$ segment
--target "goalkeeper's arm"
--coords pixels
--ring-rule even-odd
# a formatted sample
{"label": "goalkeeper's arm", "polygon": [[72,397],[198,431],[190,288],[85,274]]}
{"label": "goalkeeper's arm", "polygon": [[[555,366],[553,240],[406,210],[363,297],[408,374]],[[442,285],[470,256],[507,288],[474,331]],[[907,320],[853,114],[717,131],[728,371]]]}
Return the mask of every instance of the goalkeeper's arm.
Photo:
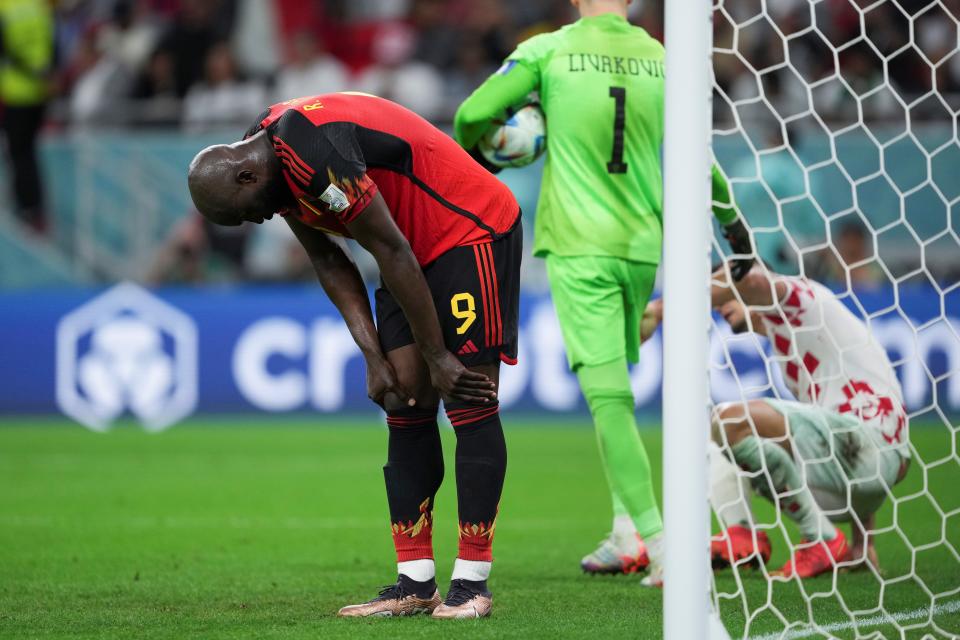
{"label": "goalkeeper's arm", "polygon": [[457,110],[454,122],[455,140],[486,168],[493,169],[476,149],[478,143],[495,118],[502,116],[506,110],[521,103],[533,91],[537,89],[539,82],[538,74],[521,61],[507,61],[502,69],[485,81]]}
{"label": "goalkeeper's arm", "polygon": [[750,270],[754,262],[753,248],[749,232],[744,224],[742,215],[738,211],[732,200],[729,185],[716,164],[713,165],[712,174],[713,212],[722,227],[724,235],[735,254],[746,256],[732,261],[731,266],[731,272],[735,281],[740,281]]}

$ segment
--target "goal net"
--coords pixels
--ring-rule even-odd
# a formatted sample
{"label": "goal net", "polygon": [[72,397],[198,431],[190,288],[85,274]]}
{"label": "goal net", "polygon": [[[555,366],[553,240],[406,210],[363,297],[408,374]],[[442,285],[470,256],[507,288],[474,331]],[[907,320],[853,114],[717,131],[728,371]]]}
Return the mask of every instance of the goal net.
{"label": "goal net", "polygon": [[[960,1],[944,0],[716,0],[713,10],[713,151],[753,232],[758,254],[771,271],[811,279],[826,285],[865,325],[888,354],[903,390],[911,463],[905,479],[888,490],[871,532],[880,565],[846,563],[819,577],[803,580],[776,575],[802,539],[781,500],[764,500],[750,489],[769,480],[769,471],[736,470],[752,507],[757,530],[769,535],[773,557],[765,567],[743,562],[713,573],[713,600],[733,637],[939,638],[960,636],[960,287],[960,149],[957,128],[960,100]],[[710,374],[713,402],[746,401],[762,396],[793,400],[781,375],[780,361],[789,356],[754,334],[734,335],[723,318],[715,317],[711,337]],[[862,515],[851,516],[851,498],[844,504],[822,505],[852,543],[851,527],[863,527]],[[730,257],[725,242],[713,244],[720,257]]]}

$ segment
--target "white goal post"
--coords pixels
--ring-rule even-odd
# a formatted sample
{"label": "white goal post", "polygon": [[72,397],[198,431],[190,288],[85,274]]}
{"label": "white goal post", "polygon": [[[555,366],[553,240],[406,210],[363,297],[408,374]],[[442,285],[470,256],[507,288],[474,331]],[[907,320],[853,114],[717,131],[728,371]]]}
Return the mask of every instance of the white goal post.
{"label": "white goal post", "polygon": [[[734,636],[746,638],[960,638],[960,345],[960,0],[665,0],[666,85],[664,156],[663,385],[664,638],[672,640]],[[902,423],[907,438],[886,441],[911,450],[896,483],[884,481],[883,508],[872,507],[862,521],[855,505],[850,472],[842,470],[847,497],[830,507],[828,497],[816,498],[823,512],[850,536],[869,530],[877,544],[880,565],[843,559],[835,571],[805,581],[775,572],[799,546],[799,532],[780,500],[760,501],[754,526],[772,538],[776,565],[748,568],[746,560],[712,577],[709,557],[710,523],[707,450],[711,403],[767,397],[793,400],[781,377],[780,364],[791,378],[786,350],[755,336],[732,336],[724,322],[711,320],[709,284],[712,251],[729,257],[729,247],[714,240],[710,167],[717,161],[752,232],[758,255],[774,271],[821,281],[868,329],[873,340],[885,349],[902,388]],[[806,482],[808,466],[845,462],[828,433],[831,451],[818,459],[793,458]],[[830,377],[851,382],[847,405],[865,406],[846,364]],[[810,402],[818,402],[817,360],[802,365],[816,393],[806,392]],[[832,338],[839,363],[853,346]],[[744,486],[767,471],[736,472]],[[822,331],[812,321],[797,331]]]}
{"label": "white goal post", "polygon": [[709,412],[708,355],[710,250],[712,233],[710,224],[711,112],[712,80],[712,7],[709,0],[670,0],[665,3],[666,82],[665,91],[663,297],[664,301],[663,428],[663,458],[664,468],[663,505],[665,537],[664,580],[664,637],[670,640],[707,638],[710,594],[708,546],[710,521],[707,499],[707,441]]}

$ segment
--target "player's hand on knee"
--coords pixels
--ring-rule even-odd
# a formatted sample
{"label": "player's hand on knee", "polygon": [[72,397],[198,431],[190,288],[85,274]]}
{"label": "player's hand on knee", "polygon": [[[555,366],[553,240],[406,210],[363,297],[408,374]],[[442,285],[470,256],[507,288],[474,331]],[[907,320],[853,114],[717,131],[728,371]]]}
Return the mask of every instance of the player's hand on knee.
{"label": "player's hand on knee", "polygon": [[448,351],[428,363],[430,371],[432,384],[442,395],[446,399],[477,403],[488,403],[497,399],[495,385],[487,375],[467,369],[452,353]]}
{"label": "player's hand on knee", "polygon": [[386,395],[391,392],[403,403],[409,406],[414,406],[416,402],[412,396],[399,382],[393,366],[384,358],[372,360],[367,359],[366,374],[367,394],[369,399],[383,408]]}

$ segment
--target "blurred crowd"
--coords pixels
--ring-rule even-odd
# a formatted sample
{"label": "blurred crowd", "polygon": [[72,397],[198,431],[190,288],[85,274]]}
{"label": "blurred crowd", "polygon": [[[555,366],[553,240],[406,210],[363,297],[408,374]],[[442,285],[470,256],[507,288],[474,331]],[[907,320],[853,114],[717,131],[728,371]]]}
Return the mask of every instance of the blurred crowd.
{"label": "blurred crowd", "polygon": [[[1,0],[0,5],[0,95],[18,217],[41,232],[45,224],[35,145],[41,127],[77,130],[124,127],[181,127],[192,133],[223,127],[242,129],[268,104],[307,94],[353,89],[388,97],[437,122],[449,122],[459,104],[496,68],[521,40],[573,21],[576,13],[566,0],[137,0]],[[892,0],[870,4],[851,0],[718,0],[715,13],[716,120],[718,128],[762,126],[758,149],[781,146],[778,123],[789,122],[788,135],[825,127],[835,130],[859,119],[882,122],[953,119],[960,106],[960,57],[957,53],[960,0]],[[248,241],[216,239],[196,220],[175,231],[156,264],[190,264],[182,258],[216,250],[243,273]],[[663,38],[663,0],[633,0],[629,17],[659,39]],[[178,279],[202,279],[204,270],[180,269]],[[303,273],[303,264],[292,264],[290,273]]]}
{"label": "blurred crowd", "polygon": [[[215,0],[61,0],[56,3],[53,90],[58,105],[51,117],[75,124],[182,124],[193,129],[248,120],[266,104],[305,94],[351,89],[392,97],[432,120],[449,120],[459,103],[525,38],[568,22],[574,16],[567,0]],[[866,118],[894,118],[905,104],[937,88],[942,95],[960,94],[960,55],[955,57],[960,0],[880,2],[862,18],[850,0],[781,0],[768,4],[762,20],[760,2],[738,0],[721,3],[716,15],[717,81],[727,100],[721,100],[718,115],[729,120],[723,106],[758,96],[758,74],[770,107],[780,119],[808,110],[810,103],[826,121],[857,116],[856,96],[866,96]],[[662,1],[638,0],[632,9],[634,20],[662,38]],[[932,117],[945,113],[931,102],[914,115]]]}
{"label": "blurred crowd", "polygon": [[214,126],[245,123],[267,104],[303,95],[344,90],[363,91],[392,98],[432,120],[447,121],[471,90],[498,66],[519,40],[569,20],[569,2],[530,0],[521,3],[493,0],[63,0],[57,4],[53,120],[76,125],[169,125],[179,123],[193,131]]}
{"label": "blurred crowd", "polygon": [[717,123],[732,123],[736,114],[741,120],[775,122],[792,121],[792,127],[828,127],[833,131],[860,121],[871,123],[935,120],[951,121],[960,107],[960,32],[960,0],[890,0],[870,3],[853,0],[779,0],[765,3],[764,11],[759,0],[725,0],[715,12],[715,45],[714,66],[718,90],[714,104]]}

